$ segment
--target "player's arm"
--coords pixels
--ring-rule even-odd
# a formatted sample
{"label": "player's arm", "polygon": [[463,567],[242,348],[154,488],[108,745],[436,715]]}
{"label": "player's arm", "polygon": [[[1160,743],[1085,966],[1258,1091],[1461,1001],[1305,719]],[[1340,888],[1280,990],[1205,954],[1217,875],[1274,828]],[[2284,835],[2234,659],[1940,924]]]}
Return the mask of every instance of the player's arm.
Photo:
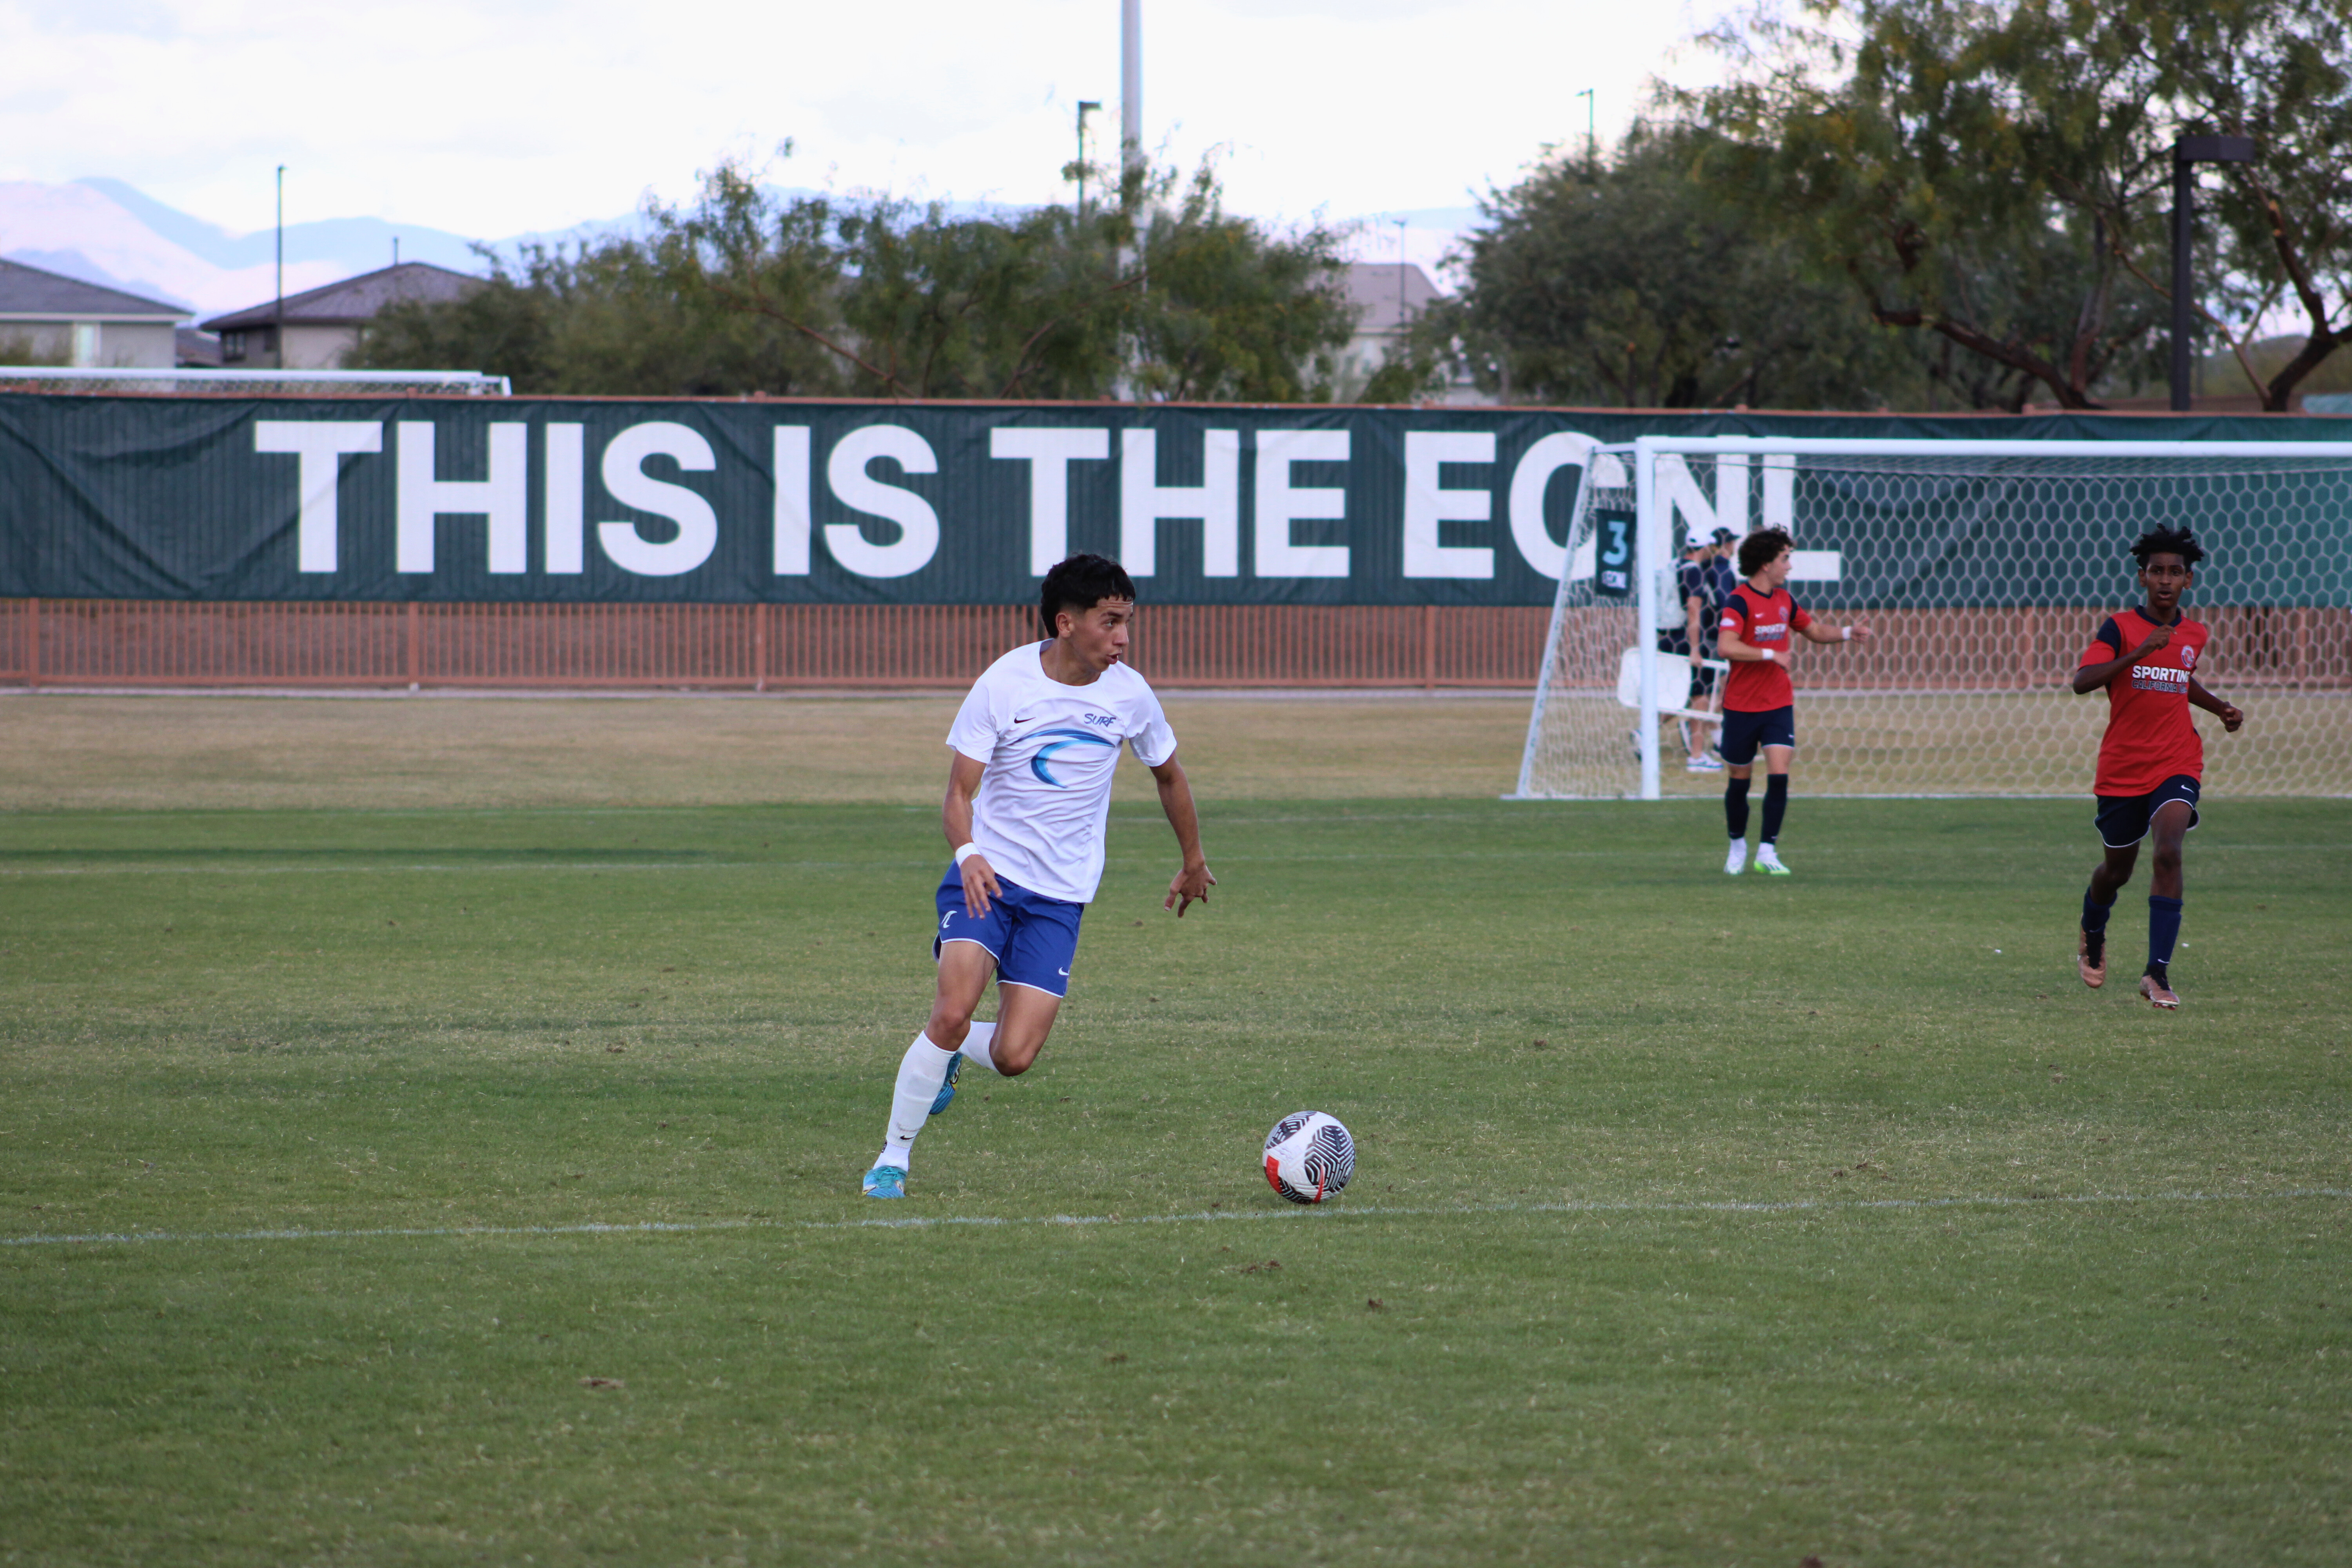
{"label": "player's arm", "polygon": [[[951,851],[960,851],[972,842],[973,799],[984,777],[986,763],[958,752],[954,753],[942,808],[942,826]],[[975,920],[986,916],[992,900],[1002,896],[998,880],[986,858],[976,850],[961,858],[960,867],[968,914]]]}
{"label": "player's arm", "polygon": [[1171,883],[1162,908],[1174,908],[1180,919],[1192,901],[1207,902],[1209,888],[1216,885],[1216,879],[1210,872],[1201,846],[1197,812],[1185,771],[1173,754],[1151,768],[1163,810],[1179,841],[1182,860],[1181,870]]}
{"label": "player's arm", "polygon": [[1703,604],[1699,595],[1694,592],[1685,597],[1685,636],[1690,648],[1689,660],[1695,668],[1703,662]]}
{"label": "player's arm", "polygon": [[2190,703],[2221,718],[2227,732],[2234,733],[2241,728],[2244,717],[2242,710],[2207,690],[2192,675],[2189,683],[2189,700]]}
{"label": "player's arm", "polygon": [[[2104,688],[2117,675],[2141,658],[2164,647],[2170,641],[2173,627],[2158,626],[2152,628],[2137,647],[2109,660],[2086,663],[2078,668],[2072,679],[2071,688],[2075,694],[2085,694]],[[2104,646],[2113,649],[2118,645],[2107,641]]]}
{"label": "player's arm", "polygon": [[1843,626],[1836,627],[1826,626],[1818,619],[1812,619],[1798,630],[1801,636],[1817,644],[1827,644],[1866,639],[1872,635],[1870,628],[1862,625]]}

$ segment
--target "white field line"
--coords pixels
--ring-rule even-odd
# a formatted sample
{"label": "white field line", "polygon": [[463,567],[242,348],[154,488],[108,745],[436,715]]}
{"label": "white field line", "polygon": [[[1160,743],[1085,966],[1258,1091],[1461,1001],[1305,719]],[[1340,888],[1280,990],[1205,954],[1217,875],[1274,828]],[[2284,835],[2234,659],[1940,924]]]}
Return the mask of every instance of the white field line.
{"label": "white field line", "polygon": [[1332,1219],[1599,1214],[1660,1215],[1838,1213],[1983,1207],[2185,1205],[2315,1199],[2352,1200],[2352,1189],[2306,1188],[2276,1192],[2056,1194],[2045,1197],[1980,1195],[1913,1199],[1659,1202],[1581,1200],[1549,1203],[1407,1207],[1368,1205],[1126,1216],[1117,1215],[1003,1216],[965,1215],[884,1217],[842,1221],[738,1220],[684,1222],[588,1223],[566,1226],[395,1227],[367,1229],[268,1229],[211,1233],[138,1232],[36,1235],[0,1237],[0,1247],[124,1244],[655,1235],[754,1231],[843,1231],[970,1226],[1159,1225],[1300,1219],[1321,1214]]}

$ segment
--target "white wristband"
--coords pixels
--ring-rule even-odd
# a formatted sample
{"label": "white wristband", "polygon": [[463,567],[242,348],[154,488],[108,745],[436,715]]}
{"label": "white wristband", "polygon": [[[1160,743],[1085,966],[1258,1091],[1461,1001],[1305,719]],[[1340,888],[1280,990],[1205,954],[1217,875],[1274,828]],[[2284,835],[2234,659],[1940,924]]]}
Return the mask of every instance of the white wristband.
{"label": "white wristband", "polygon": [[1775,653],[1773,649],[1759,649],[1759,658],[1762,662],[1775,662]]}
{"label": "white wristband", "polygon": [[1842,641],[1851,641],[1853,637],[1853,628],[1851,625],[1842,626]]}
{"label": "white wristband", "polygon": [[954,863],[960,868],[972,856],[980,852],[976,842],[968,841],[953,851]]}

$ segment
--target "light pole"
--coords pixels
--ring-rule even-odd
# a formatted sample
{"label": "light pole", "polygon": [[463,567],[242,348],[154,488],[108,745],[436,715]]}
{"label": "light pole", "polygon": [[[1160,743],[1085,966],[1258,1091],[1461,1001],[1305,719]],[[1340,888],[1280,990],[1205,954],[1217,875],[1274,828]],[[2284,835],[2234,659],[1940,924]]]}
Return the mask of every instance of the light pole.
{"label": "light pole", "polygon": [[1585,97],[1588,106],[1588,142],[1587,163],[1589,168],[1597,157],[1596,146],[1597,118],[1595,106],[1596,102],[1594,89],[1589,88],[1573,96]]}
{"label": "light pole", "polygon": [[1143,162],[1141,34],[1141,0],[1121,0],[1121,47],[1122,173],[1141,168]]}
{"label": "light pole", "polygon": [[283,178],[287,166],[281,164],[276,167],[276,300],[273,331],[274,368],[284,369],[283,213]]}
{"label": "light pole", "polygon": [[1407,288],[1406,232],[1408,219],[1402,217],[1391,220],[1399,229],[1399,280],[1398,337],[1395,351],[1397,354],[1402,354],[1408,321],[1406,300]]}
{"label": "light pole", "polygon": [[2172,299],[2170,359],[2170,410],[2188,413],[2191,405],[2191,334],[2193,165],[2198,163],[2245,163],[2253,161],[2257,145],[2252,137],[2221,135],[2180,136],[2173,145],[2174,198],[2172,219]]}
{"label": "light pole", "polygon": [[1098,111],[1102,106],[1098,100],[1081,100],[1076,107],[1077,171],[1077,215],[1082,220],[1085,215],[1085,191],[1087,159],[1087,117],[1090,112]]}

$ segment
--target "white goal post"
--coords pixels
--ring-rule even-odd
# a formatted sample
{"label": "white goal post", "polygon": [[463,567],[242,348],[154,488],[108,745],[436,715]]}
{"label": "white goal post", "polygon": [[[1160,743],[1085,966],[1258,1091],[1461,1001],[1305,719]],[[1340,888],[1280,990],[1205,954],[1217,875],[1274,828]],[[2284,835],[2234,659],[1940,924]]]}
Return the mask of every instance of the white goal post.
{"label": "white goal post", "polygon": [[1872,640],[1800,647],[1795,662],[1801,792],[1849,795],[2078,795],[2088,793],[2106,703],[2069,692],[2066,680],[2105,616],[2138,600],[2127,549],[2148,528],[2190,526],[2209,554],[2184,605],[2213,631],[2204,683],[2248,711],[2245,731],[2224,740],[2208,721],[2207,776],[2221,794],[2342,796],[2352,793],[2352,442],[2224,442],[1650,437],[1594,450],[1580,481],[1514,799],[1643,798],[1720,793],[1719,774],[1691,773],[1661,759],[1659,720],[1688,707],[1672,659],[1649,656],[1662,621],[1681,622],[1673,574],[1677,538],[1780,526],[1796,542],[1791,594],[1825,622],[1870,624]]}

